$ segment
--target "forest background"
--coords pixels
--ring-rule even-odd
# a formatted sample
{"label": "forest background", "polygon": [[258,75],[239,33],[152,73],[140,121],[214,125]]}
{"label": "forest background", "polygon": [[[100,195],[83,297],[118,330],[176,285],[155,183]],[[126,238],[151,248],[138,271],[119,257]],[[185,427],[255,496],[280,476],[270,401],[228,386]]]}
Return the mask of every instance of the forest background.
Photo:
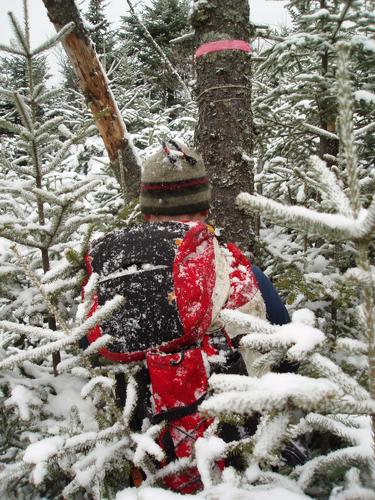
{"label": "forest background", "polygon": [[[30,33],[35,28],[25,19],[1,19],[13,27],[14,37],[9,44],[1,44],[0,101],[0,379],[1,397],[0,483],[3,498],[165,498],[179,497],[163,490],[163,476],[197,464],[204,486],[199,498],[324,498],[341,499],[374,498],[374,414],[375,410],[374,245],[375,16],[373,2],[366,0],[289,0],[287,7],[292,22],[281,30],[262,24],[244,22],[254,52],[219,60],[222,69],[211,73],[224,85],[220,75],[251,59],[251,77],[247,72],[246,94],[226,94],[223,88],[209,109],[219,111],[219,101],[241,100],[239,111],[249,110],[237,144],[218,141],[232,156],[223,167],[214,161],[220,150],[207,136],[201,96],[206,62],[201,57],[195,66],[192,57],[198,38],[215,18],[208,1],[160,0],[137,4],[136,13],[125,15],[116,31],[105,16],[105,1],[91,0],[79,16],[85,21],[81,28],[91,39],[108,80],[125,133],[125,150],[115,160],[104,146],[95,125],[104,117],[98,112],[90,113],[78,79],[64,52],[60,52],[62,86],[48,85],[47,50],[73,33],[71,24],[40,46],[30,46]],[[89,241],[103,233],[139,221],[138,208],[128,182],[126,154],[136,166],[165,138],[179,138],[188,144],[196,142],[207,159],[220,202],[234,209],[219,219],[224,232],[233,236],[273,281],[283,297],[292,316],[292,324],[282,327],[224,310],[222,319],[243,334],[242,348],[258,351],[251,378],[217,375],[209,380],[213,395],[200,406],[202,411],[217,418],[205,437],[198,441],[195,456],[160,469],[163,453],[156,441],[163,425],[146,425],[142,434],[131,433],[128,425],[137,395],[135,380],[137,365],[96,364],[97,352],[109,339],[104,337],[82,353],[77,341],[121,303],[117,297],[87,320],[87,313],[95,286],[95,276],[87,285],[83,305],[79,293],[84,278],[83,259]],[[256,412],[262,416],[255,436],[226,444],[215,436],[217,427],[228,421],[237,421]],[[241,473],[230,467],[219,473],[214,461],[239,450],[246,456],[246,469]],[[128,381],[127,404],[121,413],[113,401],[115,375],[123,371]],[[282,452],[292,442],[307,458],[303,465],[284,462]],[[240,182],[229,167],[238,164],[249,179],[250,193],[231,192]],[[224,19],[237,15],[247,2],[216,2]],[[131,467],[141,467],[147,476],[138,492],[128,484]],[[284,358],[299,364],[298,373],[272,373]],[[232,121],[214,123],[218,134],[231,134]]]}

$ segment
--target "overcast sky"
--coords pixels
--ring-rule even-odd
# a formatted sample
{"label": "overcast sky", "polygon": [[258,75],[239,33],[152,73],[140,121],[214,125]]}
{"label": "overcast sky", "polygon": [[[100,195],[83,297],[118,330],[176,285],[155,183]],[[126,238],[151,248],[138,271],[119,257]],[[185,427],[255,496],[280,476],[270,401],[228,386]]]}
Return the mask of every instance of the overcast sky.
{"label": "overcast sky", "polygon": [[[251,20],[256,23],[269,24],[277,27],[281,27],[286,25],[288,21],[287,11],[283,8],[287,1],[269,0],[250,0],[251,12]],[[28,0],[29,8],[31,32],[31,39],[33,47],[46,40],[51,33],[54,33],[54,28],[48,19],[44,5],[42,0]],[[0,0],[0,43],[8,44],[13,35],[7,12],[12,11],[20,22],[23,18],[23,0]],[[108,5],[106,10],[107,18],[116,26],[121,16],[126,14],[127,8],[127,4],[125,0],[108,0]],[[58,71],[55,57],[49,56],[50,71],[54,74]],[[77,4],[84,10],[88,3],[88,0],[76,0]]]}

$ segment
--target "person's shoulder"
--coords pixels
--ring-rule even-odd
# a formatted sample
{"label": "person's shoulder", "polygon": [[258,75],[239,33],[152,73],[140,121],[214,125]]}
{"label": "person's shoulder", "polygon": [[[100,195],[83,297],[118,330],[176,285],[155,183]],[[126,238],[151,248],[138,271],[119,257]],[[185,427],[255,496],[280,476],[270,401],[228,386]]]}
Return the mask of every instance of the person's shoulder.
{"label": "person's shoulder", "polygon": [[271,323],[280,325],[285,324],[290,322],[290,317],[285,305],[273,283],[259,267],[255,265],[252,265],[252,270],[257,282],[264,301],[266,306],[267,317]]}

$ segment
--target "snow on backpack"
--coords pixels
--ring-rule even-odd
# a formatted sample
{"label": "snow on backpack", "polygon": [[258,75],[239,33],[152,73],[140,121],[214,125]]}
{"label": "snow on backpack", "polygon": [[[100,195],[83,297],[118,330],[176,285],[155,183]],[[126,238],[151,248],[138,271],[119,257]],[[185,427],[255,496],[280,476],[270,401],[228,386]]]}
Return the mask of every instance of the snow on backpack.
{"label": "snow on backpack", "polygon": [[219,286],[217,278],[215,256],[219,252],[217,241],[210,226],[200,223],[163,222],[142,224],[131,228],[110,233],[93,243],[85,258],[88,274],[97,273],[99,277],[97,292],[90,314],[107,301],[118,294],[125,297],[125,303],[113,315],[91,331],[87,337],[90,344],[105,333],[113,336],[113,341],[99,352],[111,361],[128,362],[144,359],[147,352],[157,349],[163,352],[174,352],[185,346],[194,344],[202,338],[210,326],[213,316],[219,312],[227,297],[220,299]]}
{"label": "snow on backpack", "polygon": [[[113,341],[99,352],[112,361],[127,362],[145,359],[146,363],[139,375],[139,393],[136,422],[139,431],[146,415],[154,424],[163,420],[169,422],[159,437],[159,442],[166,454],[165,465],[177,459],[192,456],[195,442],[213,421],[199,414],[198,407],[207,394],[209,374],[215,372],[245,374],[246,369],[238,351],[234,351],[224,332],[212,335],[207,331],[223,306],[236,308],[247,302],[257,291],[250,264],[238,249],[227,246],[230,258],[228,267],[211,227],[203,223],[164,222],[143,224],[109,234],[93,243],[85,259],[88,272],[99,274],[98,290],[90,314],[118,293],[126,298],[123,306],[89,333],[87,341],[92,342],[104,334],[112,335]],[[203,487],[197,467],[191,467],[183,472],[166,476],[164,480],[165,487],[181,493],[194,493]],[[218,363],[224,357],[226,361]]]}

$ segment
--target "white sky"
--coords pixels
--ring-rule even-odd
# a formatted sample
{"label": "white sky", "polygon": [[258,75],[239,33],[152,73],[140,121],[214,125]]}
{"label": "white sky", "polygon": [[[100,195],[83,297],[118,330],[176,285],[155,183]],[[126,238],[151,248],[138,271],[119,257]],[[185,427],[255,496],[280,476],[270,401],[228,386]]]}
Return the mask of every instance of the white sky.
{"label": "white sky", "polygon": [[[288,22],[288,15],[283,6],[288,2],[281,0],[250,0],[250,15],[253,22],[264,24],[269,24],[276,27],[280,27],[285,26]],[[29,9],[31,33],[31,40],[34,47],[45,41],[49,36],[55,32],[54,28],[49,20],[42,0],[29,0]],[[0,0],[0,43],[8,44],[13,35],[7,12],[12,11],[18,20],[22,23],[23,15],[23,0]],[[108,20],[116,25],[121,16],[125,15],[127,11],[127,4],[125,0],[108,0],[108,5],[106,11]],[[53,81],[58,80],[58,69],[56,58],[52,54],[49,58],[50,71],[53,75]],[[76,0],[77,4],[84,10],[88,3],[88,0]]]}

